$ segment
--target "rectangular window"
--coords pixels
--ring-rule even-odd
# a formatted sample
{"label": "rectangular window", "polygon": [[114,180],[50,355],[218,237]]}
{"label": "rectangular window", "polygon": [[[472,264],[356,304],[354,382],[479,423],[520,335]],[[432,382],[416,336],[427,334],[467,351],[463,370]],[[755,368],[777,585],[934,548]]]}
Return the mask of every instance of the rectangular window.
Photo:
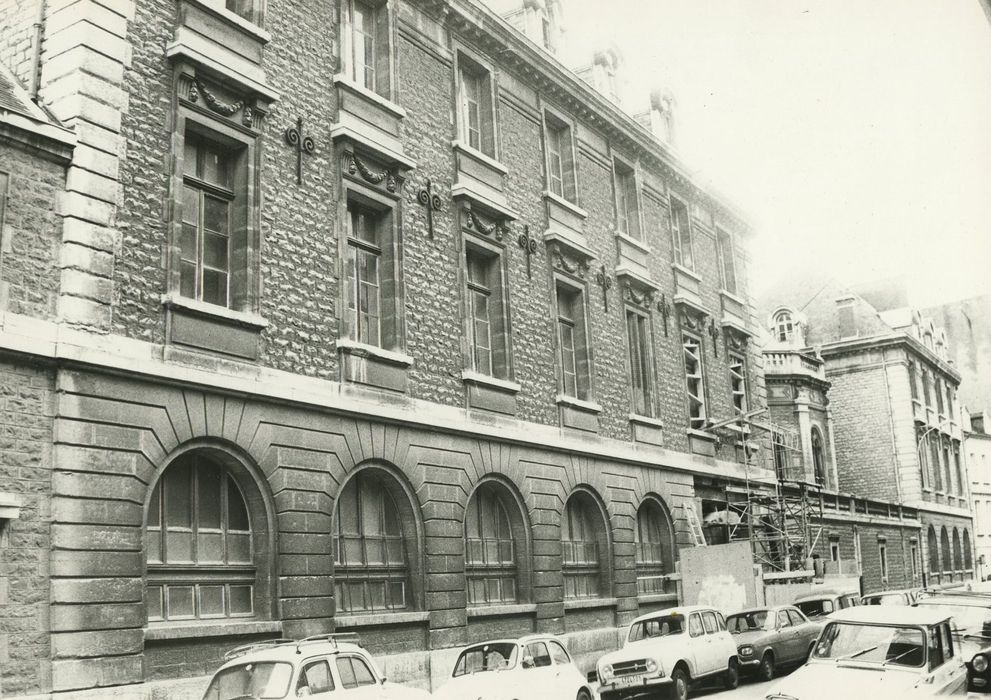
{"label": "rectangular window", "polygon": [[717,229],[717,243],[718,259],[720,268],[723,287],[727,292],[734,294],[738,294],[735,255],[735,251],[731,235],[722,229]]}
{"label": "rectangular window", "polygon": [[910,384],[911,397],[914,401],[919,399],[918,384],[918,373],[916,364],[910,361],[908,365]]}
{"label": "rectangular window", "polygon": [[885,541],[879,541],[879,550],[880,572],[883,580],[887,580],[888,576],[888,570],[887,549]]}
{"label": "rectangular window", "polygon": [[0,171],[0,231],[2,231],[4,226],[6,205],[7,201],[9,184],[9,174],[5,172]]}
{"label": "rectangular window", "polygon": [[382,342],[381,314],[382,302],[380,272],[383,251],[378,230],[380,223],[380,213],[348,201],[346,276],[347,283],[346,296],[346,311],[351,340],[380,347]]}
{"label": "rectangular window", "polygon": [[941,416],[944,414],[944,401],[943,384],[942,379],[936,378],[934,387],[938,414]]}
{"label": "rectangular window", "polygon": [[584,400],[589,397],[589,369],[587,345],[585,330],[585,312],[583,298],[581,291],[559,283],[556,290],[556,299],[558,322],[559,357],[562,379],[562,394]]}
{"label": "rectangular window", "polygon": [[478,248],[473,245],[466,245],[466,292],[468,319],[467,331],[470,349],[470,366],[477,373],[500,378],[509,378],[509,363],[508,359],[506,310],[499,254]]}
{"label": "rectangular window", "polygon": [[344,18],[342,29],[343,69],[348,79],[359,85],[388,99],[391,95],[391,65],[388,5],[384,2],[369,2],[361,0],[349,0],[343,6]]}
{"label": "rectangular window", "polygon": [[927,370],[923,369],[921,375],[924,399],[926,409],[931,407],[930,376]]}
{"label": "rectangular window", "polygon": [[233,182],[233,153],[196,135],[186,134],[184,147],[182,211],[182,231],[180,243],[180,294],[185,297],[224,307],[231,307],[230,281],[231,235],[231,216],[236,197]]}
{"label": "rectangular window", "polygon": [[831,537],[829,541],[830,561],[838,563],[841,561],[840,554],[840,547],[839,538]]}
{"label": "rectangular window", "polygon": [[672,237],[674,249],[674,262],[690,270],[694,270],[693,245],[689,213],[686,204],[671,196],[670,201]]}
{"label": "rectangular window", "polygon": [[[948,384],[946,384],[946,400],[947,412],[950,419],[955,419],[954,400],[954,395],[952,387]],[[1,218],[0,222],[2,222]]]}
{"label": "rectangular window", "polygon": [[701,342],[698,338],[685,332],[682,338],[688,403],[689,427],[696,429],[701,429],[705,426],[707,415],[706,410],[704,372]]}
{"label": "rectangular window", "polygon": [[913,541],[910,546],[911,568],[912,576],[914,580],[918,575],[918,551],[917,544]]}
{"label": "rectangular window", "polygon": [[573,203],[577,203],[576,169],[575,165],[571,127],[565,122],[549,114],[545,114],[545,140],[547,152],[547,186],[551,192]]}
{"label": "rectangular window", "polygon": [[631,237],[637,239],[641,238],[635,170],[615,160],[614,167],[617,215],[616,225],[618,231]]}
{"label": "rectangular window", "polygon": [[944,492],[943,475],[943,465],[940,460],[940,452],[937,440],[930,434],[927,438],[929,444],[929,448],[934,476],[935,490],[940,492]]}
{"label": "rectangular window", "polygon": [[730,382],[733,406],[735,411],[740,414],[746,413],[748,409],[746,372],[746,361],[743,355],[735,353],[729,353],[729,364]]}
{"label": "rectangular window", "polygon": [[463,55],[459,54],[459,70],[460,136],[469,146],[493,158],[496,158],[493,92],[491,74],[485,68]]}
{"label": "rectangular window", "polygon": [[966,490],[963,478],[962,466],[961,462],[960,451],[958,442],[953,442],[953,456],[958,492],[958,496],[962,497],[966,495]]}
{"label": "rectangular window", "polygon": [[923,443],[926,428],[924,424],[916,421],[916,440],[919,463],[920,475],[923,488],[929,488],[931,484],[928,453],[928,448]]}
{"label": "rectangular window", "polygon": [[643,315],[629,308],[626,313],[629,359],[633,412],[639,415],[651,417],[653,413],[653,377],[650,344],[649,319]]}

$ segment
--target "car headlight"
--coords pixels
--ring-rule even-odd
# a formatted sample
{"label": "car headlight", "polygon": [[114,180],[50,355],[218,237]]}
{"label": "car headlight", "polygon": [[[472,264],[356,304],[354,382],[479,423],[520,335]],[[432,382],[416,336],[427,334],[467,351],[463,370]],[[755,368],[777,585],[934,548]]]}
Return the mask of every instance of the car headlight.
{"label": "car headlight", "polygon": [[609,664],[605,664],[601,669],[599,674],[603,682],[607,683],[611,681],[613,677],[613,667]]}
{"label": "car headlight", "polygon": [[741,656],[752,656],[754,653],[754,649],[752,645],[743,645],[738,648],[738,654]]}
{"label": "car headlight", "polygon": [[988,669],[989,663],[987,656],[983,654],[976,654],[971,661],[971,665],[973,670],[978,673],[983,673]]}
{"label": "car headlight", "polygon": [[653,659],[647,659],[646,664],[646,671],[649,673],[653,673],[658,670],[658,666],[657,662]]}

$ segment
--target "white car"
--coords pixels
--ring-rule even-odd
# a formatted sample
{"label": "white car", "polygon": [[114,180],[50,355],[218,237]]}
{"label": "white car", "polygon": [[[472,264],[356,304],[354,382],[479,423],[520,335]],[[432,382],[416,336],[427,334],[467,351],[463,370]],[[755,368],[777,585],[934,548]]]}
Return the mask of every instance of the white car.
{"label": "white car", "polygon": [[515,640],[507,639],[490,641],[470,646],[463,650],[456,661],[450,680],[433,693],[434,700],[592,700],[592,692],[583,676],[575,666],[565,646],[552,635],[529,635]]}
{"label": "white car", "polygon": [[736,643],[728,631],[722,614],[712,608],[701,606],[690,606],[660,610],[633,620],[622,649],[603,656],[597,664],[600,700],[626,700],[655,697],[662,693],[669,693],[677,700],[686,700],[691,682],[704,678],[720,677],[727,688],[735,688],[739,681],[739,666]]}
{"label": "white car", "polygon": [[225,663],[215,672],[202,700],[279,700],[304,697],[325,700],[429,700],[429,693],[387,682],[368,653],[360,647],[355,634],[326,634],[298,640],[274,640],[239,647],[225,654]]}
{"label": "white car", "polygon": [[966,693],[967,674],[963,659],[953,640],[951,616],[944,610],[896,606],[858,606],[831,613],[808,662],[772,689],[765,700],[821,700],[841,698],[863,698],[900,700]]}

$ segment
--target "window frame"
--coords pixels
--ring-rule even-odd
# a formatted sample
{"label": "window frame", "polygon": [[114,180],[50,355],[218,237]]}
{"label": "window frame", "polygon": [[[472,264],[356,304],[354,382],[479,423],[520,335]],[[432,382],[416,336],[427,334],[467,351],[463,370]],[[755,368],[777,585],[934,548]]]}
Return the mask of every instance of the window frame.
{"label": "window frame", "polygon": [[721,227],[716,226],[716,237],[717,257],[719,265],[720,279],[723,290],[734,295],[739,295],[739,282],[736,255],[735,235]]}
{"label": "window frame", "polygon": [[[374,94],[388,101],[394,101],[396,89],[395,44],[393,37],[394,15],[393,3],[386,0],[344,0],[340,7],[340,24],[341,70],[340,74],[347,82],[361,90]],[[355,20],[357,5],[362,5],[371,10],[373,26],[373,85],[369,86],[364,75],[359,79],[356,74],[359,64],[355,54],[358,43],[355,39],[358,29]],[[360,65],[368,67],[363,60]]]}
{"label": "window frame", "polygon": [[[544,105],[542,112],[545,174],[545,187],[551,194],[577,206],[579,201],[578,164],[575,140],[575,121],[556,109]],[[556,191],[553,185],[552,144],[557,140],[560,164],[560,191]],[[566,143],[562,144],[562,133]]]}
{"label": "window frame", "polygon": [[615,154],[612,160],[612,176],[614,192],[615,224],[617,232],[642,243],[644,238],[643,225],[641,219],[641,212],[639,175],[636,161],[629,161]]}
{"label": "window frame", "polygon": [[[608,587],[608,563],[610,559],[610,547],[601,505],[590,492],[578,488],[566,500],[561,520],[562,572],[564,580],[564,600],[585,600],[603,597]],[[581,548],[586,556],[569,556],[569,551],[573,552]],[[574,537],[576,523],[581,531],[579,539]],[[579,583],[582,583],[583,594],[578,592]],[[569,586],[569,578],[575,582],[575,586]],[[586,555],[590,550],[593,556]]]}
{"label": "window frame", "polygon": [[[654,586],[650,582],[655,581],[660,577],[670,574],[674,569],[674,558],[677,551],[672,520],[666,506],[656,498],[649,496],[643,499],[634,514],[634,561],[638,595],[652,595],[666,592],[663,580],[660,586]],[[656,525],[656,541],[652,541],[649,537],[645,538],[645,532],[650,535],[650,525]],[[648,522],[652,515],[651,510],[656,516],[656,523]],[[650,547],[650,556],[645,555]]]}
{"label": "window frame", "polygon": [[[589,323],[586,287],[560,276],[555,275],[554,283],[553,308],[555,323],[555,334],[557,349],[558,387],[562,395],[582,401],[590,401],[594,395],[593,390],[593,369],[590,339],[588,335]],[[561,310],[562,294],[570,298],[569,304],[578,307],[570,309],[570,315],[562,315]],[[570,350],[565,344],[564,328],[570,329],[572,342]],[[573,390],[569,391],[568,378],[570,366],[572,370],[574,385]]]}
{"label": "window frame", "polygon": [[815,481],[823,486],[828,486],[829,482],[829,476],[827,470],[824,436],[818,426],[814,425],[810,428],[810,444],[813,460],[813,476]]}
{"label": "window frame", "polygon": [[[746,414],[749,409],[749,401],[750,397],[749,386],[748,358],[745,353],[733,350],[727,348],[726,353],[731,400],[734,409],[739,415]],[[734,366],[739,366],[739,371],[735,370]]]}
{"label": "window frame", "polygon": [[[672,260],[681,267],[691,271],[695,271],[694,234],[692,230],[692,217],[687,201],[672,193],[669,196],[669,221],[671,230],[672,246]],[[678,210],[684,212],[684,222],[680,220],[677,214]],[[687,257],[686,254],[686,242],[687,244]]]}
{"label": "window frame", "polygon": [[[657,414],[656,379],[656,367],[653,350],[653,327],[651,314],[638,307],[627,304],[624,308],[624,318],[626,322],[627,364],[628,376],[630,380],[630,395],[631,413],[653,419]],[[642,376],[639,397],[636,382],[637,372],[634,367],[639,363],[639,372]],[[635,320],[637,339],[632,338],[630,321],[633,316]],[[639,410],[642,404],[643,410]]]}
{"label": "window frame", "polygon": [[794,313],[787,309],[781,309],[774,314],[773,321],[775,333],[775,337],[778,342],[789,342],[793,339],[795,331],[795,326]]}
{"label": "window frame", "polygon": [[[705,355],[704,343],[701,336],[686,329],[682,329],[682,361],[688,423],[690,429],[703,429],[708,419],[708,405],[706,388]],[[689,371],[688,360],[690,356],[698,366],[698,372],[694,374]],[[692,402],[693,398],[700,406],[700,415],[694,416],[692,409]],[[697,350],[697,354],[692,354],[688,348],[692,344]],[[697,393],[692,392],[692,381],[697,382]]]}
{"label": "window frame", "polygon": [[[514,520],[511,508],[518,504],[506,502],[512,497],[504,486],[496,482],[487,481],[481,483],[472,491],[465,508],[463,531],[465,553],[466,605],[470,607],[518,604],[524,597],[524,582],[521,574],[524,567],[522,547],[517,546]],[[487,522],[479,513],[479,501],[482,497],[491,498],[506,520],[507,537],[497,532],[495,537],[483,535],[483,525]],[[512,581],[513,589],[511,595],[504,595],[494,598],[489,596],[489,583],[494,581],[501,592],[507,581]],[[495,542],[498,561],[488,561],[485,542]],[[474,596],[472,582],[483,581],[484,596],[479,599]],[[471,544],[473,540],[478,540],[482,558],[477,560],[473,557]],[[478,537],[470,537],[471,515],[477,518]],[[512,562],[502,557],[504,548],[510,550]]]}
{"label": "window frame", "polygon": [[[499,138],[498,107],[496,74],[492,65],[475,52],[460,45],[455,48],[454,75],[455,75],[456,123],[457,141],[464,146],[498,162],[500,149]],[[479,81],[478,92],[478,144],[472,144],[471,133],[471,119],[467,77]],[[487,115],[489,130],[483,129]]]}
{"label": "window frame", "polygon": [[[512,337],[505,252],[502,247],[492,244],[478,236],[464,232],[461,256],[461,265],[464,318],[464,343],[463,358],[465,367],[481,375],[503,380],[512,381],[514,374],[513,366]],[[489,338],[489,371],[479,365],[476,335],[474,293],[487,291],[487,299]],[[486,277],[484,284],[471,280],[470,257],[482,260],[485,266],[484,273]]]}

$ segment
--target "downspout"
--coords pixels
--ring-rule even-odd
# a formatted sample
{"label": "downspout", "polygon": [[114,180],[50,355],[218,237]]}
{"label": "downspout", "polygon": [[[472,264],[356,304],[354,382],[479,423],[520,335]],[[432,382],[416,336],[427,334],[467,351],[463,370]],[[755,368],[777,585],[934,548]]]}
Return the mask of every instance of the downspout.
{"label": "downspout", "polygon": [[32,42],[33,43],[29,89],[29,94],[32,101],[37,103],[39,98],[40,84],[41,58],[42,41],[43,37],[44,20],[46,9],[46,0],[38,0],[38,13],[37,18],[32,26],[34,34]]}
{"label": "downspout", "polygon": [[892,398],[890,394],[890,388],[887,371],[888,367],[888,363],[884,363],[882,367],[884,372],[886,402],[889,428],[889,434],[891,442],[892,455],[895,460],[895,475],[896,499],[899,504],[902,503],[902,498],[900,484],[900,466],[898,462],[895,434],[894,419],[892,405]]}

